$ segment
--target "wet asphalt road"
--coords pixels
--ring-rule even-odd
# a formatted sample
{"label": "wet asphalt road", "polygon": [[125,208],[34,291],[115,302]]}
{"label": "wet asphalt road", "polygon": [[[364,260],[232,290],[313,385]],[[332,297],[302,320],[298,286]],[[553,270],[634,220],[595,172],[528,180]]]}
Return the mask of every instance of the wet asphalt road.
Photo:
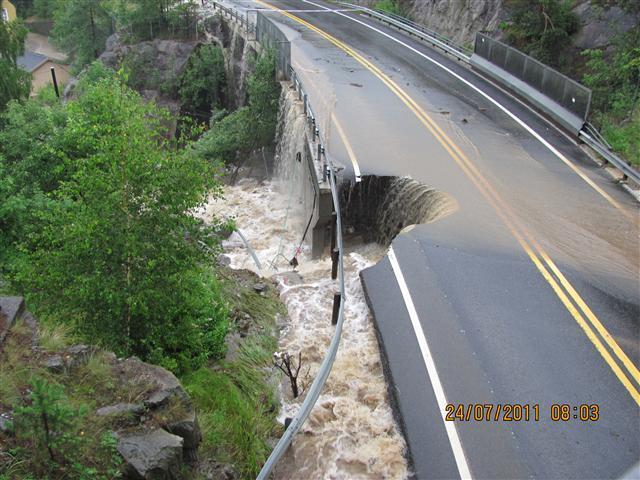
{"label": "wet asphalt road", "polygon": [[[270,15],[288,27],[292,43],[292,60],[309,93],[332,156],[345,167],[345,176],[353,175],[355,159],[362,175],[408,175],[451,196],[459,206],[455,213],[397,236],[392,245],[447,400],[451,404],[508,404],[539,405],[540,421],[459,421],[454,423],[468,468],[474,478],[617,478],[640,459],[640,415],[634,395],[640,386],[632,371],[640,364],[639,237],[638,205],[574,144],[527,109],[452,59],[364,17],[356,18],[407,43],[475,85],[514,113],[579,168],[596,187],[587,183],[520,125],[473,89],[426,59],[378,33],[333,12],[294,12],[296,16],[343,42],[380,70],[402,90],[443,133],[441,142],[387,84],[354,58],[300,22],[277,13]],[[398,277],[387,258],[361,275],[375,319],[395,400],[418,478],[459,478],[459,459],[441,416],[432,379],[427,370]],[[599,420],[585,422],[574,418],[582,404],[599,405]],[[270,5],[297,10],[320,9],[300,0],[273,0]],[[551,404],[568,404],[571,412],[568,421],[550,421]],[[592,342],[579,320],[595,338]],[[607,331],[616,343],[606,342]]]}

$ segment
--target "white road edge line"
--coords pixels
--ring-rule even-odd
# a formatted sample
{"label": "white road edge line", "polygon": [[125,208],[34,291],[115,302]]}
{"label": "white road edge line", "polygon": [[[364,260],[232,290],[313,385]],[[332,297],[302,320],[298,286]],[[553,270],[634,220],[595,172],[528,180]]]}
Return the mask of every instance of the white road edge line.
{"label": "white road edge line", "polygon": [[343,128],[336,115],[332,112],[331,117],[337,129],[338,133],[342,140],[352,164],[354,171],[356,184],[361,181],[361,174],[357,158],[353,149]]}
{"label": "white road edge line", "polygon": [[390,247],[387,255],[390,262],[408,312],[419,346],[438,405],[455,459],[461,479],[470,479],[472,478],[457,430],[454,422],[450,422],[445,420],[447,399],[436,368],[434,360],[429,347],[409,290],[392,247]]}
{"label": "white road edge line", "polygon": [[623,211],[621,206],[607,193],[596,184],[583,172],[567,158],[522,120],[500,103],[489,95],[445,66],[416,49],[391,35],[364,22],[338,11],[313,2],[309,0],[301,0],[305,3],[321,8],[332,11],[339,15],[364,26],[388,38],[410,50],[439,67],[474,90],[496,106],[528,132],[548,149],[595,190],[615,207]]}

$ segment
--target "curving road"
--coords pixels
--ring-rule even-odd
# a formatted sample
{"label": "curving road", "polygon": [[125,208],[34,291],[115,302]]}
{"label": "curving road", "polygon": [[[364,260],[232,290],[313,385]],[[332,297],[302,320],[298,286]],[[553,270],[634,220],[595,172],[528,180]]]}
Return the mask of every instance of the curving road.
{"label": "curving road", "polygon": [[[345,166],[345,175],[407,175],[448,195],[458,206],[450,215],[397,236],[385,260],[361,275],[376,322],[394,398],[418,478],[618,478],[640,459],[639,225],[638,204],[589,159],[576,144],[505,93],[455,61],[410,38],[366,18],[317,0],[234,1],[241,8],[283,9],[268,14],[287,28],[292,40],[292,60],[310,94],[331,154]],[[482,421],[465,416],[453,422],[443,419],[447,404],[482,405]],[[503,406],[507,405],[527,405],[530,421],[506,421]],[[598,420],[580,421],[580,405],[598,405]],[[553,404],[568,405],[568,420],[552,421]]]}

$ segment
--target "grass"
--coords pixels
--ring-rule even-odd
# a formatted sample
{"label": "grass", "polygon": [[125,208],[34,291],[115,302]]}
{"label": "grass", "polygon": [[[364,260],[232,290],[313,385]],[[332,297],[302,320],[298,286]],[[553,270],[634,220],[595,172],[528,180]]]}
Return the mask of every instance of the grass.
{"label": "grass", "polygon": [[[231,331],[241,341],[229,359],[215,362],[185,376],[181,379],[195,406],[203,436],[198,456],[203,460],[213,459],[218,463],[231,465],[240,478],[255,478],[271,450],[271,441],[282,434],[282,428],[276,421],[279,405],[276,393],[277,378],[272,367],[272,355],[277,349],[276,317],[287,313],[272,284],[264,293],[255,292],[254,285],[262,281],[250,272],[223,269],[219,272],[224,298],[228,299],[232,322]],[[110,432],[115,429],[129,429],[128,418],[100,417],[92,413],[99,407],[121,402],[138,403],[156,386],[142,380],[135,371],[124,374],[117,369],[114,356],[98,349],[86,362],[71,371],[55,374],[43,367],[42,361],[48,352],[61,352],[76,340],[69,328],[51,321],[42,322],[39,326],[40,351],[31,351],[32,331],[20,320],[10,331],[0,355],[0,412],[27,404],[31,379],[37,377],[64,387],[65,401],[77,414],[70,432],[76,440],[68,457],[78,459],[51,467],[46,460],[46,452],[35,451],[34,443],[25,436],[12,437],[0,436],[0,480],[42,478],[54,480],[65,478],[81,478],[85,480],[118,478],[118,458]],[[163,425],[184,414],[184,404],[178,403],[157,412],[146,412],[154,424]],[[198,472],[184,472],[184,478],[197,477]]]}
{"label": "grass", "polygon": [[277,348],[276,317],[286,311],[272,286],[263,296],[255,292],[252,285],[259,280],[254,275],[247,272],[225,272],[223,276],[223,288],[237,319],[244,319],[246,313],[251,319],[251,323],[242,342],[232,360],[219,362],[207,368],[203,368],[183,378],[182,382],[195,404],[203,436],[203,442],[200,448],[200,458],[214,457],[217,462],[233,464],[234,468],[241,478],[255,478],[271,450],[269,440],[282,434],[281,426],[275,421],[279,407],[274,384],[270,378],[272,374],[272,355]]}
{"label": "grass", "polygon": [[396,0],[379,0],[374,7],[375,9],[401,16],[407,16],[403,10],[397,2]]}
{"label": "grass", "polygon": [[638,108],[631,119],[623,125],[616,124],[607,118],[603,118],[602,132],[606,139],[611,145],[616,153],[626,160],[630,161],[635,167],[640,167],[640,108]]}
{"label": "grass", "polygon": [[[31,405],[30,396],[32,379],[44,379],[47,384],[62,387],[64,393],[63,398],[50,406],[52,412],[59,408],[69,408],[73,413],[72,422],[56,433],[56,437],[66,439],[54,448],[57,461],[51,462],[42,442],[38,443],[37,427],[23,425],[16,429],[15,436],[0,435],[0,480],[42,478],[53,480],[72,478],[87,480],[106,480],[120,477],[119,467],[122,460],[115,449],[116,441],[111,432],[126,430],[131,426],[131,419],[114,416],[102,417],[93,413],[97,408],[118,403],[139,403],[158,386],[136,365],[122,370],[112,354],[97,349],[84,363],[69,371],[54,374],[44,367],[43,361],[49,353],[63,354],[65,348],[75,340],[64,327],[48,327],[43,323],[38,330],[40,350],[31,350],[33,332],[24,322],[18,321],[11,329],[0,352],[0,412],[15,411],[17,407]],[[146,414],[145,427],[160,426],[184,417],[187,407],[176,399],[166,407]]]}

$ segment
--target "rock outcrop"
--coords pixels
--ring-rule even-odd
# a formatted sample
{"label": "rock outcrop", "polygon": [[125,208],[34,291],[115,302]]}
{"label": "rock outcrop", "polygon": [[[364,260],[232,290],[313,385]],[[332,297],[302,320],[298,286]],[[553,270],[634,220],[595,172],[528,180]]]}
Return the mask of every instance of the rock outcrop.
{"label": "rock outcrop", "polygon": [[[501,38],[500,22],[509,20],[509,13],[503,0],[396,0],[411,19],[446,36],[463,45],[472,45],[475,37],[477,31],[489,32],[494,38]],[[605,2],[598,3],[593,0],[575,0],[572,10],[578,18],[580,25],[579,31],[573,36],[571,46],[578,54],[583,49],[600,48],[608,48],[617,32],[625,32],[634,26],[634,19],[623,11],[619,6]],[[377,4],[379,0],[360,0],[360,3],[371,7]]]}
{"label": "rock outcrop", "polygon": [[117,449],[125,461],[125,477],[134,480],[170,480],[180,478],[180,469],[182,462],[183,439],[176,435],[171,434],[161,429],[156,429],[148,432],[123,435],[119,439]]}
{"label": "rock outcrop", "polygon": [[228,91],[227,108],[233,110],[245,105],[247,100],[247,80],[252,71],[252,63],[250,59],[254,58],[256,54],[255,46],[253,42],[247,40],[243,31],[236,25],[228,21],[220,15],[212,15],[204,21],[205,34],[209,41],[221,47],[225,58]]}
{"label": "rock outcrop", "polygon": [[[11,344],[15,353],[17,344],[22,356],[14,354],[10,359],[0,356],[0,361],[21,361],[20,367],[35,370],[46,371],[55,376],[62,385],[75,382],[86,376],[90,361],[99,362],[103,380],[109,383],[109,389],[96,399],[96,409],[93,415],[100,418],[101,427],[114,432],[118,440],[117,449],[123,458],[125,479],[170,480],[181,478],[182,464],[191,464],[197,460],[197,451],[202,439],[196,413],[190,398],[175,375],[162,367],[146,363],[135,357],[119,359],[113,354],[88,345],[78,344],[54,351],[47,350],[40,345],[40,332],[37,320],[25,309],[22,297],[0,297],[0,329],[4,334],[0,341],[0,355],[3,351],[3,340]],[[0,432],[11,436],[13,415],[10,404],[3,403],[0,398]]]}

